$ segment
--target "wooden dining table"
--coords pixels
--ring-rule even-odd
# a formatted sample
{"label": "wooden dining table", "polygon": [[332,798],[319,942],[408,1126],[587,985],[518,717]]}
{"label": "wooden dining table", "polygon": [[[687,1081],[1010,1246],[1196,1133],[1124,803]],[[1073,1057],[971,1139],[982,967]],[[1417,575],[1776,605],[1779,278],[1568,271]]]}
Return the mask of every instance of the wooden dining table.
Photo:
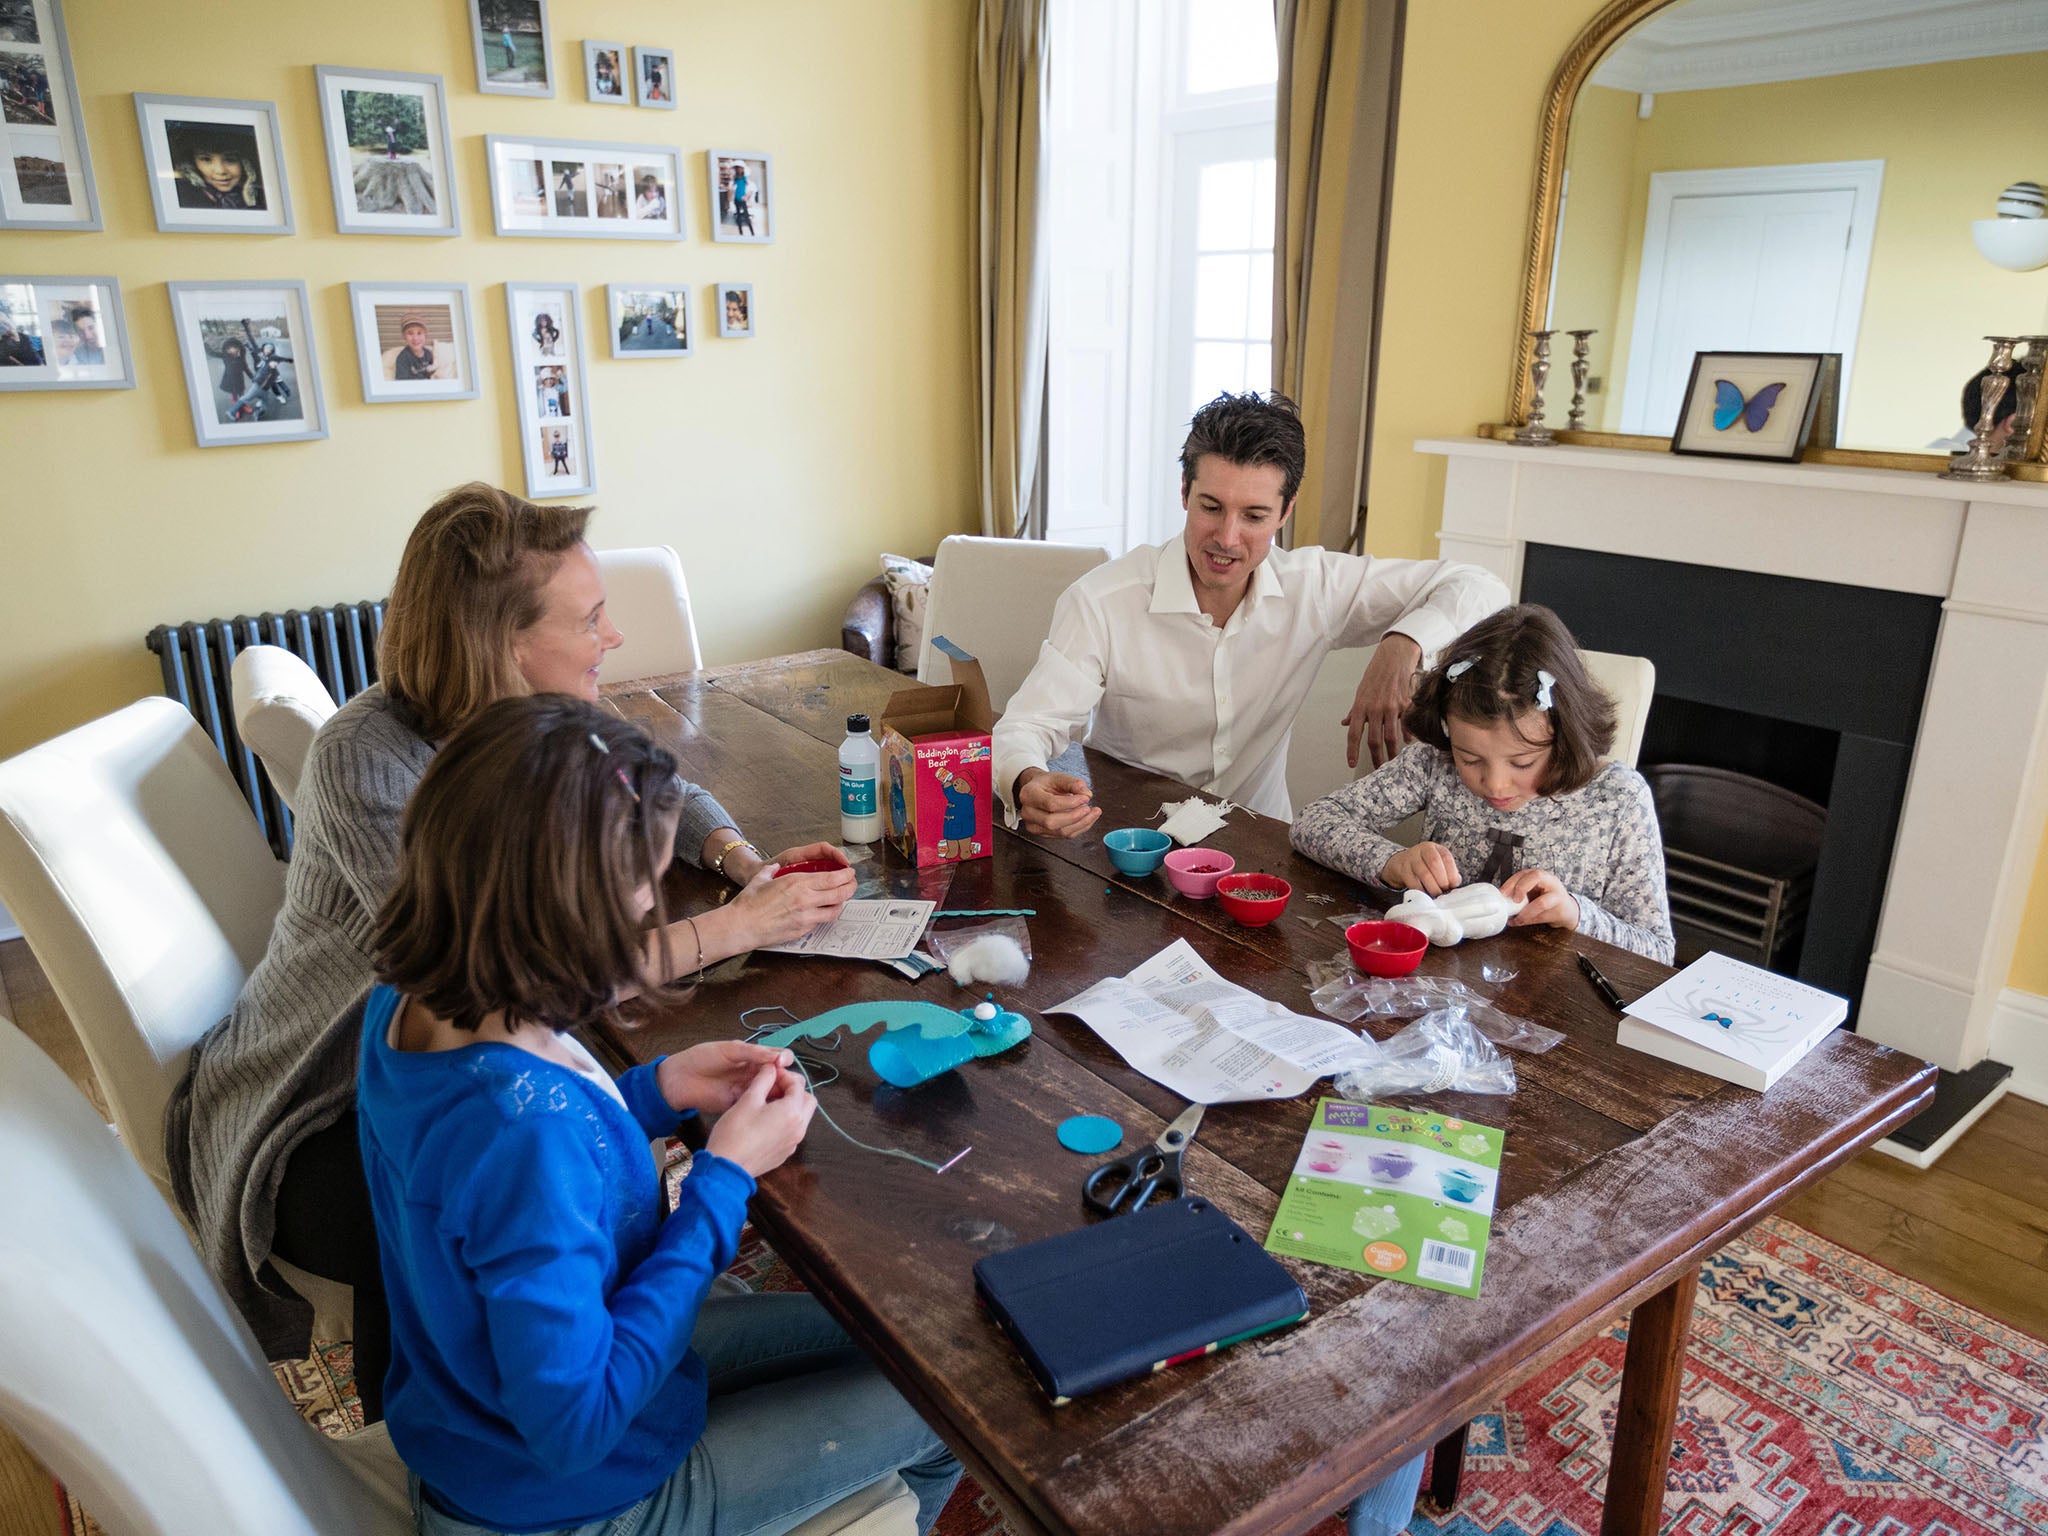
{"label": "wooden dining table", "polygon": [[[1223,977],[1296,1010],[1310,1011],[1308,967],[1343,953],[1335,916],[1374,905],[1358,883],[1293,854],[1285,823],[1237,809],[1203,845],[1294,884],[1288,911],[1270,927],[1240,928],[1217,905],[1112,869],[1100,833],[1150,822],[1187,787],[1092,751],[1077,757],[1106,813],[1090,835],[1066,841],[997,829],[992,856],[917,872],[883,843],[866,848],[861,872],[954,909],[1030,909],[1031,973],[998,997],[1033,1023],[1028,1042],[907,1091],[880,1083],[858,1040],[832,1058],[842,1074],[820,1090],[820,1104],[849,1136],[941,1163],[970,1148],[946,1173],[863,1149],[816,1121],[796,1157],[761,1180],[751,1215],[777,1251],[952,1447],[1002,1510],[1014,1536],[1306,1532],[1405,1461],[1441,1441],[1432,1487],[1449,1494],[1463,1425],[1475,1414],[1624,1315],[1630,1325],[1601,1530],[1609,1536],[1657,1532],[1699,1264],[1774,1208],[1925,1107],[1936,1077],[1931,1065],[1839,1030],[1763,1094],[1618,1046],[1615,1017],[1574,964],[1583,950],[1628,997],[1657,984],[1669,968],[1557,929],[1525,929],[1427,954],[1422,974],[1456,978],[1566,1038],[1543,1054],[1513,1053],[1513,1094],[1400,1096],[1399,1101],[1506,1129],[1505,1151],[1480,1296],[1472,1299],[1288,1258],[1311,1308],[1301,1325],[1055,1408],[976,1300],[971,1269],[982,1256],[1083,1225],[1082,1179],[1093,1163],[1059,1147],[1054,1128],[1079,1112],[1116,1119],[1130,1147],[1150,1141],[1185,1105],[1174,1093],[1133,1069],[1077,1018],[1043,1011],[1185,939]],[[606,703],[675,754],[684,776],[711,789],[751,839],[767,850],[838,838],[836,747],[853,712],[876,716],[909,679],[844,652],[818,650],[610,688]],[[624,1062],[758,1027],[857,1002],[912,997],[956,1007],[973,1000],[941,972],[913,983],[878,963],[759,953],[719,967],[688,997],[646,1001],[599,1042]],[[1211,1106],[1186,1159],[1188,1186],[1263,1241],[1319,1097],[1302,1098]],[[687,912],[724,898],[721,882],[679,865],[671,894]],[[1383,1039],[1399,1019],[1363,1022]]]}

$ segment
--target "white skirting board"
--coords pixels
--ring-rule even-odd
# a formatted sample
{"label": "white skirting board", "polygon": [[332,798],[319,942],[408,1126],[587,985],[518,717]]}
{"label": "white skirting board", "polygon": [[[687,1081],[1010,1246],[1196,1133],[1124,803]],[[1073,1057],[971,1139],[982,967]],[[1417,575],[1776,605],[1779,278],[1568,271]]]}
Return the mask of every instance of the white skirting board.
{"label": "white skirting board", "polygon": [[1978,1103],[1942,1136],[1924,1149],[1911,1148],[1889,1137],[1876,1142],[1872,1148],[1922,1170],[1930,1167],[2013,1087],[2012,1080],[2009,1076]]}
{"label": "white skirting board", "polygon": [[2048,1103],[2048,997],[2007,987],[2001,994],[1991,1022],[1989,1056],[2014,1067],[2008,1086],[2012,1092],[2039,1102]]}

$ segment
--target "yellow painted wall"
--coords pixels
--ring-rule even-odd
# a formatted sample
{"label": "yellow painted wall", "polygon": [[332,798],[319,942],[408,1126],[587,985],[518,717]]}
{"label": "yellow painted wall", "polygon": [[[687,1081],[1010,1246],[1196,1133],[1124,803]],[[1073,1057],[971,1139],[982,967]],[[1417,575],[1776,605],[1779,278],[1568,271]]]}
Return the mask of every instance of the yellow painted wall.
{"label": "yellow painted wall", "polygon": [[[1658,95],[1649,119],[1615,115],[1611,103],[1582,97],[1571,144],[1573,195],[1565,217],[1568,263],[1604,239],[1618,244],[1570,279],[1561,264],[1559,286],[1585,285],[1587,313],[1596,311],[1598,284],[1614,274],[1608,320],[1617,357],[1624,359],[1633,323],[1649,177],[1657,171],[1879,159],[1886,164],[1863,312],[1841,441],[1848,446],[1918,451],[1958,427],[1961,382],[1985,360],[1984,334],[2035,333],[2048,323],[2048,286],[2038,273],[2008,273],[1981,259],[1971,242],[1969,223],[1990,214],[1999,189],[2021,173],[1982,153],[1988,143],[2033,144],[2048,140],[2048,53],[1923,65],[1789,82]],[[1618,229],[1605,205],[1590,208],[1591,229],[1577,230],[1581,157],[1598,174],[1618,153],[1618,135],[1631,155],[1628,216]],[[1620,390],[1607,392],[1605,425],[1619,429]],[[1625,93],[1594,90],[1591,97],[1636,99]]]}
{"label": "yellow painted wall", "polygon": [[[1380,368],[1369,486],[1367,546],[1376,555],[1433,557],[1442,504],[1443,461],[1413,452],[1416,438],[1468,434],[1480,423],[1504,420],[1518,322],[1523,260],[1541,111],[1550,75],[1568,43],[1600,7],[1599,0],[1561,0],[1539,7],[1512,0],[1463,0],[1457,5],[1412,5],[1408,14]],[[2009,985],[2048,995],[2048,842],[2043,842]]]}
{"label": "yellow painted wall", "polygon": [[[1613,363],[1616,331],[1614,312],[1622,282],[1625,245],[1632,206],[1637,94],[1589,85],[1581,94],[1569,142],[1568,178],[1548,324],[1558,328],[1595,328],[1588,347],[1589,375],[1601,383],[1588,397],[1587,426],[1597,429],[1607,425],[1609,410],[1618,411],[1619,383]],[[1547,400],[1546,419],[1562,422],[1569,404],[1568,337],[1559,336],[1554,355],[1560,359]]]}
{"label": "yellow painted wall", "polygon": [[[740,8],[698,0],[552,0],[555,100],[479,95],[463,0],[362,0],[339,6],[212,0],[198,11],[135,0],[69,0],[66,11],[106,227],[104,233],[0,233],[0,272],[113,274],[120,280],[139,370],[136,390],[0,396],[8,472],[0,492],[0,756],[160,688],[141,636],[155,623],[383,595],[410,525],[441,489],[477,476],[523,491],[502,284],[547,279],[582,284],[598,480],[593,538],[601,547],[669,541],[682,549],[706,652],[720,660],[837,643],[839,612],[885,548],[920,555],[977,521],[969,318],[967,109],[973,6],[929,0],[750,0]],[[198,450],[164,288],[169,279],[304,279],[310,286],[328,441]],[[314,82],[315,64],[440,73],[445,79],[464,233],[454,240],[337,235]],[[130,92],[273,99],[279,108],[298,235],[283,238],[156,233]],[[691,238],[679,243],[493,237],[482,135],[492,132],[681,146]],[[471,402],[365,406],[344,286],[349,280],[467,280],[484,394]],[[696,356],[664,361],[612,361],[601,306],[605,282],[712,283],[754,282],[759,336],[721,342],[698,292]],[[710,242],[703,152],[711,146],[772,152],[779,239],[765,247]],[[581,84],[582,38],[675,48],[678,111],[590,105]]]}

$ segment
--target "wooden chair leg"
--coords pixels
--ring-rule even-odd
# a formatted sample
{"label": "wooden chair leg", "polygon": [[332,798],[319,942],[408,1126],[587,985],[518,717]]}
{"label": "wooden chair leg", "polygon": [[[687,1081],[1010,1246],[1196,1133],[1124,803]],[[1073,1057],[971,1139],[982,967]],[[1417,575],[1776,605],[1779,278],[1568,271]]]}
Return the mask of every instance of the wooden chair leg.
{"label": "wooden chair leg", "polygon": [[1431,1457],[1428,1497],[1441,1513],[1449,1514],[1455,1506],[1458,1497],[1466,1441],[1469,1425],[1462,1425],[1437,1443]]}

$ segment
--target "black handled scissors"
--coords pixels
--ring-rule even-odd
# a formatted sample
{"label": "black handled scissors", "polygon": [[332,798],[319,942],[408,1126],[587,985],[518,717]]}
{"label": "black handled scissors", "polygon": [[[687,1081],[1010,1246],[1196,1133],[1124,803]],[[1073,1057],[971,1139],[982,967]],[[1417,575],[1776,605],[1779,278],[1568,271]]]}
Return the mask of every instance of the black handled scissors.
{"label": "black handled scissors", "polygon": [[1083,1202],[1092,1210],[1110,1216],[1140,1210],[1156,1195],[1171,1201],[1184,1195],[1183,1162],[1185,1148],[1195,1135],[1205,1110],[1203,1105],[1192,1105],[1172,1122],[1154,1143],[1122,1158],[1105,1163],[1091,1172],[1083,1186]]}

